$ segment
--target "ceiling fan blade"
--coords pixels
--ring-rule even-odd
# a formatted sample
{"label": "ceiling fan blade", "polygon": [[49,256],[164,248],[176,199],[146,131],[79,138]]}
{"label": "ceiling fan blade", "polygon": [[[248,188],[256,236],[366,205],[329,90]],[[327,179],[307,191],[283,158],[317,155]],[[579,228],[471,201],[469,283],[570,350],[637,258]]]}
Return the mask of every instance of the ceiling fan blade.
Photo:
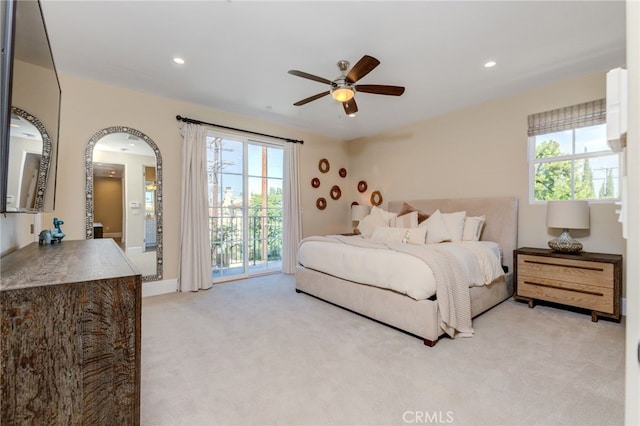
{"label": "ceiling fan blade", "polygon": [[400,86],[380,85],[356,85],[355,87],[357,92],[385,95],[399,96],[403,94],[406,88]]}
{"label": "ceiling fan blade", "polygon": [[368,55],[364,55],[352,68],[346,76],[346,80],[351,83],[354,83],[365,76],[381,63],[380,61]]}
{"label": "ceiling fan blade", "polygon": [[304,72],[296,70],[289,70],[288,73],[292,75],[312,80],[322,83],[330,85],[333,83],[330,80],[320,77]]}
{"label": "ceiling fan blade", "polygon": [[342,103],[345,113],[348,115],[357,113],[358,109],[355,99],[354,97],[350,100]]}
{"label": "ceiling fan blade", "polygon": [[301,106],[305,104],[323,97],[328,95],[331,91],[324,91],[326,92],[319,93],[299,101],[293,104],[295,106]]}

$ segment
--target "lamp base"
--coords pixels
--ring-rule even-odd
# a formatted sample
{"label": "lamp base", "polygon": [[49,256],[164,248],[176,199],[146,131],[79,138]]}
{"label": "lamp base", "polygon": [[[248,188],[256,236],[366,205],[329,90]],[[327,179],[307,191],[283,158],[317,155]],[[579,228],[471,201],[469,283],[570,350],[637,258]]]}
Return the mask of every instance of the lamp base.
{"label": "lamp base", "polygon": [[579,253],[583,247],[581,243],[573,239],[570,235],[568,229],[563,229],[562,233],[559,237],[548,242],[548,246],[553,250],[557,252],[572,253]]}

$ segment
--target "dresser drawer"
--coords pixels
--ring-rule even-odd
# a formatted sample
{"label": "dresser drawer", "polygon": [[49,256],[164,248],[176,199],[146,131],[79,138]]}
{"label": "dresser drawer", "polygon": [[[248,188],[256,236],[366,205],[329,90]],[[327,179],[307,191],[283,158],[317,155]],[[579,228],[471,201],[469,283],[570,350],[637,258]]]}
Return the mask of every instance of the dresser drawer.
{"label": "dresser drawer", "polygon": [[518,291],[518,295],[535,299],[545,300],[568,305],[611,314],[615,313],[614,306],[614,290],[611,286],[607,287],[601,286],[594,286],[581,283],[558,280],[524,274],[519,274],[517,283]]}
{"label": "dresser drawer", "polygon": [[613,279],[614,265],[609,263],[557,258],[525,255],[518,255],[518,272],[519,276],[524,276],[533,277],[541,279],[560,280],[566,282],[576,283],[605,288],[613,289]]}

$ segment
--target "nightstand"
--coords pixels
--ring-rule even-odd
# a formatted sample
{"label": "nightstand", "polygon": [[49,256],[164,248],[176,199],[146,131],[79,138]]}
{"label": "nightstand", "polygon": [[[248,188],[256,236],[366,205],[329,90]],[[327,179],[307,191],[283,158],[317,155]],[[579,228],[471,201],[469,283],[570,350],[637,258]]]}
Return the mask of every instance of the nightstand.
{"label": "nightstand", "polygon": [[536,299],[590,310],[592,321],[597,322],[599,317],[612,318],[619,322],[621,317],[622,255],[581,252],[576,254],[559,253],[548,249],[530,248],[520,248],[514,251],[514,299],[528,302],[530,309],[534,306]]}

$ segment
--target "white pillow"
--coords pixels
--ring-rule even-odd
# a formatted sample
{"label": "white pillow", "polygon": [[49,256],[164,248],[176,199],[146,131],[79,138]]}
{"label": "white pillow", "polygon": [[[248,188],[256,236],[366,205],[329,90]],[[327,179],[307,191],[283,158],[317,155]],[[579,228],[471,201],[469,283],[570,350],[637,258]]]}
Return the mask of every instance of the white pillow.
{"label": "white pillow", "polygon": [[466,211],[460,211],[462,212],[446,213],[442,214],[445,224],[451,236],[451,242],[460,242],[462,241],[464,225],[466,215]]}
{"label": "white pillow", "polygon": [[379,227],[390,227],[390,222],[396,215],[395,213],[391,213],[384,210],[375,206],[373,206],[369,215],[364,218],[360,221],[358,225],[358,229],[363,237],[370,237],[375,229]]}
{"label": "white pillow", "polygon": [[381,227],[388,227],[388,222],[378,215],[370,214],[364,218],[360,221],[358,225],[358,229],[363,237],[370,237],[376,228]]}
{"label": "white pillow", "polygon": [[438,209],[428,218],[419,225],[420,228],[425,227],[427,230],[426,243],[438,243],[451,240],[451,236],[442,215]]}
{"label": "white pillow", "polygon": [[378,227],[373,232],[371,236],[371,240],[374,240],[390,242],[396,242],[419,245],[424,245],[427,231],[426,227],[421,228],[417,227],[412,228],[390,227]]}
{"label": "white pillow", "polygon": [[374,206],[373,205],[370,214],[378,215],[387,221],[387,225],[391,227],[391,222],[397,215],[396,213],[390,212],[387,211],[381,208]]}
{"label": "white pillow", "polygon": [[410,234],[406,235],[407,239],[407,243],[411,244],[420,245],[425,245],[426,241],[427,228],[413,227],[409,229]]}
{"label": "white pillow", "polygon": [[462,241],[479,241],[485,221],[485,215],[480,216],[467,216],[465,219]]}
{"label": "white pillow", "polygon": [[397,216],[391,221],[393,226],[400,228],[418,228],[418,211],[412,212],[401,216]]}

